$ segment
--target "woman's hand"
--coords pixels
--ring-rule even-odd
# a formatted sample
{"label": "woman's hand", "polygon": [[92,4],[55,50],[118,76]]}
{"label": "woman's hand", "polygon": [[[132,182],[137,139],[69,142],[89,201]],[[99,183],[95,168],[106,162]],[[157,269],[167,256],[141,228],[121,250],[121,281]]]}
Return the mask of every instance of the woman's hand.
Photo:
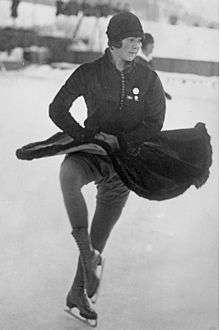
{"label": "woman's hand", "polygon": [[118,149],[120,148],[118,140],[116,136],[102,132],[99,133],[94,136],[95,139],[101,140],[105,142],[110,145],[110,147],[114,150]]}

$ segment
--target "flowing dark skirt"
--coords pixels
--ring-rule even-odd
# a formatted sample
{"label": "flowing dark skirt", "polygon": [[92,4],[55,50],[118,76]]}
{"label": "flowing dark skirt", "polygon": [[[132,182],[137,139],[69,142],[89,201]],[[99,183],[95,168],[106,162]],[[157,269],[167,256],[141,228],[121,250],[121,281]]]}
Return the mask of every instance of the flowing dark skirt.
{"label": "flowing dark skirt", "polygon": [[185,192],[189,187],[193,185],[197,188],[201,187],[207,180],[209,176],[209,171],[212,161],[212,151],[210,142],[210,138],[203,123],[198,123],[194,128],[174,130],[162,131],[156,136],[145,142],[140,145],[138,155],[132,156],[121,149],[114,153],[105,142],[97,140],[93,140],[83,145],[78,143],[64,133],[60,132],[45,140],[29,144],[17,150],[16,153],[17,158],[25,160],[29,160],[62,154],[66,154],[76,152],[86,152],[104,155],[108,155],[112,162],[115,170],[118,174],[126,186],[140,196],[152,200],[164,200],[173,198]]}

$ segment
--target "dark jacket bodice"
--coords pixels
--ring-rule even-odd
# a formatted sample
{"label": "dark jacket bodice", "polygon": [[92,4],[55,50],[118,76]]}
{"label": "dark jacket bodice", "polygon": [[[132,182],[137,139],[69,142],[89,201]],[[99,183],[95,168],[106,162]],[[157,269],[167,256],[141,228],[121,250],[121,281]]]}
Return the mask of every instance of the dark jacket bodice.
{"label": "dark jacket bodice", "polygon": [[[100,58],[93,62],[84,64],[77,68],[62,87],[50,105],[49,112],[51,118],[59,128],[76,139],[78,133],[82,134],[87,130],[98,132],[101,131],[118,136],[121,134],[130,134],[142,140],[153,135],[162,129],[165,113],[165,100],[163,88],[157,74],[148,68],[145,68],[134,61],[128,65],[124,71],[119,72],[111,61],[111,57],[108,48],[104,55]],[[69,111],[74,100],[79,96],[83,96],[87,106],[88,116],[85,122],[85,129],[80,126],[71,115]]]}

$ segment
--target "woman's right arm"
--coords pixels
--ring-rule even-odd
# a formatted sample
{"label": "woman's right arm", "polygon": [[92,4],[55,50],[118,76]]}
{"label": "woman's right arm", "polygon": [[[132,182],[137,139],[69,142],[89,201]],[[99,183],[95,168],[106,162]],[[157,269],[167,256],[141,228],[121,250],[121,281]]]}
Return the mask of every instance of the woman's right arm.
{"label": "woman's right arm", "polygon": [[62,130],[70,136],[75,139],[81,139],[87,138],[91,135],[90,131],[80,126],[78,122],[74,119],[69,111],[74,100],[80,96],[84,94],[86,88],[85,84],[86,80],[85,74],[85,70],[83,66],[81,66],[77,69],[76,69],[61,88],[50,105],[49,106],[49,116],[56,125]]}

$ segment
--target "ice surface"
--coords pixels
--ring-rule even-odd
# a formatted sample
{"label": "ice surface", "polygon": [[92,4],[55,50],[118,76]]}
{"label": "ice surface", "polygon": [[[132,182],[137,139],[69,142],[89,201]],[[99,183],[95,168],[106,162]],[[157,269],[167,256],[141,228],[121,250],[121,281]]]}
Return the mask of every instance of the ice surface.
{"label": "ice surface", "polygon": [[[132,193],[121,218],[111,236],[105,251],[106,263],[101,295],[96,308],[99,315],[99,330],[217,330],[218,294],[218,209],[217,151],[218,125],[218,79],[179,74],[159,73],[165,88],[173,97],[173,101],[167,101],[167,113],[165,128],[189,127],[200,121],[205,122],[212,139],[214,159],[209,180],[201,189],[190,188],[184,195],[172,200],[163,202],[152,202],[138,197]],[[0,193],[1,224],[0,239],[0,249],[1,278],[0,282],[1,306],[0,329],[7,330],[54,330],[85,329],[85,326],[78,323],[63,312],[65,297],[72,281],[77,259],[77,249],[70,234],[70,227],[62,200],[58,179],[59,167],[63,157],[54,157],[30,162],[16,160],[15,149],[29,142],[44,139],[58,130],[48,117],[48,106],[58,89],[72,71],[53,69],[47,66],[33,66],[23,71],[17,72],[1,72],[0,77],[1,102],[0,139],[1,152]],[[83,189],[88,203],[90,219],[94,211],[95,201],[95,187],[91,184]],[[85,105],[80,98],[72,110],[81,123],[85,117]]]}

